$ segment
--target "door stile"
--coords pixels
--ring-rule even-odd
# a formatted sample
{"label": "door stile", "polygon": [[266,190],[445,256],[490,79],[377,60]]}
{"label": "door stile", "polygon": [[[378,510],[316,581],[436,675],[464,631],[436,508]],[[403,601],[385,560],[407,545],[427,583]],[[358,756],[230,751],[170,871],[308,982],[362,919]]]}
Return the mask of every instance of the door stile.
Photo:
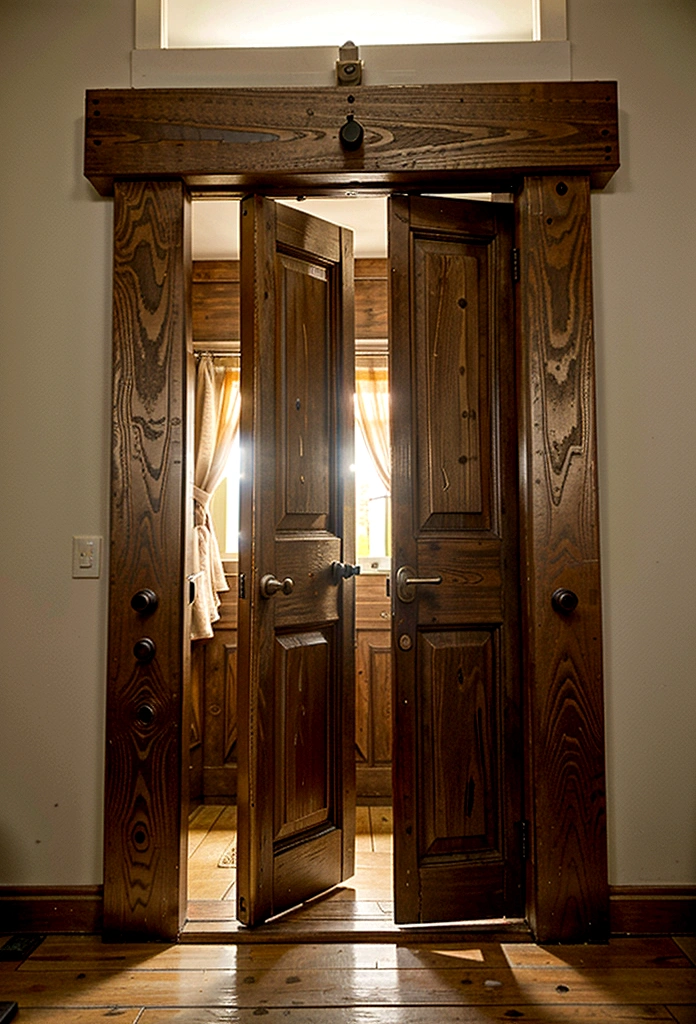
{"label": "door stile", "polygon": [[[341,278],[334,283],[339,292],[333,308],[339,311],[338,336],[345,340],[339,352],[335,372],[339,384],[337,391],[339,396],[332,431],[336,449],[334,458],[337,469],[335,480],[336,494],[332,503],[341,516],[333,531],[342,538],[342,561],[352,566],[356,561],[355,474],[351,468],[355,457],[354,397],[355,387],[355,301],[353,232],[341,228],[340,234],[341,258]],[[345,880],[355,873],[356,764],[355,757],[355,689],[349,683],[341,688],[342,707],[335,717],[340,736],[335,736],[336,749],[342,751],[341,788],[334,796],[339,805],[339,815],[343,823],[342,876]],[[355,677],[356,619],[356,583],[353,577],[342,581],[339,597],[341,632],[340,650],[343,663],[340,671],[344,680]],[[345,737],[352,737],[350,742],[341,741]]]}
{"label": "door stile", "polygon": [[[174,940],[183,922],[186,906],[188,779],[188,681],[190,650],[187,574],[190,570],[192,509],[190,484],[192,353],[190,330],[190,200],[183,182],[125,181],[115,185],[114,223],[113,396],[109,624],[104,860],[104,931],[111,934]],[[134,611],[130,600],[142,589],[157,594],[157,607]]]}
{"label": "door stile", "polygon": [[[412,454],[416,449],[414,441],[392,427],[392,652],[393,668],[392,715],[394,740],[397,736],[402,758],[397,777],[395,757],[392,762],[394,773],[392,792],[394,823],[394,898],[401,910],[396,920],[407,922],[420,920],[420,903],[418,862],[418,837],[416,813],[417,789],[417,748],[414,716],[411,711],[416,702],[415,660],[409,649],[400,646],[400,637],[414,638],[417,632],[417,603],[405,604],[395,600],[395,570],[398,565],[417,565],[417,548],[412,522]],[[407,344],[389,345],[389,380],[410,379],[415,372],[411,338],[412,302],[409,199],[395,195],[391,200],[391,215],[389,223],[389,252],[391,280],[389,290],[389,338],[409,339]],[[392,421],[405,416],[397,404],[403,397],[391,385]],[[408,410],[408,420],[416,422],[415,408]]]}
{"label": "door stile", "polygon": [[[241,202],[241,251],[254,254],[240,263],[241,365],[241,462],[239,572],[244,581],[238,604],[238,680],[268,680],[272,678],[273,649],[272,604],[262,599],[255,581],[275,562],[274,550],[268,539],[274,537],[276,510],[273,501],[264,498],[262,483],[275,477],[275,446],[250,444],[250,440],[260,430],[267,437],[274,437],[276,420],[275,333],[276,312],[275,247],[275,208],[256,195]],[[273,805],[254,784],[262,771],[274,777],[273,748],[266,749],[262,738],[272,735],[273,695],[247,685],[238,686],[238,842],[245,842],[245,852],[238,855],[238,918],[245,924],[270,915],[273,898]],[[251,636],[263,636],[266,642],[250,645]]]}
{"label": "door stile", "polygon": [[[590,226],[590,182],[585,176],[526,177],[516,201],[517,241],[520,252],[520,277],[517,293],[519,343],[520,483],[523,598],[525,609],[527,756],[527,813],[531,826],[527,914],[538,942],[605,941],[609,931],[601,628]],[[556,610],[551,598],[559,588],[578,596],[576,609]]]}

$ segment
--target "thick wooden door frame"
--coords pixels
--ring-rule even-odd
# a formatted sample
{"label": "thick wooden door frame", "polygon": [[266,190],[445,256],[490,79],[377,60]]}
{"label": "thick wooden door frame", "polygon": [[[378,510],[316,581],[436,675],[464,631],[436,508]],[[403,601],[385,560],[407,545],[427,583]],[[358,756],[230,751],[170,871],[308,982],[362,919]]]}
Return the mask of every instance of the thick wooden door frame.
{"label": "thick wooden door frame", "polygon": [[[602,666],[590,236],[590,187],[603,188],[619,165],[616,83],[562,82],[341,89],[108,90],[87,92],[85,173],[100,194],[115,198],[114,265],[114,389],[105,834],[104,929],[112,934],[171,939],[178,935],[186,913],[187,707],[187,541],[190,518],[189,466],[191,411],[186,382],[190,345],[190,245],[187,213],[190,195],[238,195],[252,191],[278,195],[411,191],[510,191],[516,207],[519,448],[527,811],[529,822],[527,916],[537,941],[579,942],[608,936],[608,915]],[[349,112],[366,128],[362,149],[344,153],[337,135]],[[158,591],[161,605],[148,617],[133,611],[129,599],[142,587]],[[574,591],[579,600],[576,611],[558,612],[551,603],[558,588]],[[141,646],[135,647],[145,636],[156,643],[152,660]]]}

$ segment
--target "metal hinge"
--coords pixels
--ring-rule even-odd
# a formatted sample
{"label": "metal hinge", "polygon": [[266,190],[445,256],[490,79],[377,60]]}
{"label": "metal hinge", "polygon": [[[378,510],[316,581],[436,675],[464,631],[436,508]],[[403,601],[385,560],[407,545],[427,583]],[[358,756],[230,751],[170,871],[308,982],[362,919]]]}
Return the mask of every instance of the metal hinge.
{"label": "metal hinge", "polygon": [[520,845],[520,857],[524,863],[529,857],[529,820],[521,820],[519,823]]}
{"label": "metal hinge", "polygon": [[513,282],[518,283],[520,280],[520,252],[519,248],[513,248],[511,251],[511,265]]}
{"label": "metal hinge", "polygon": [[240,573],[238,579],[238,598],[242,600],[246,598],[246,576],[244,573]]}

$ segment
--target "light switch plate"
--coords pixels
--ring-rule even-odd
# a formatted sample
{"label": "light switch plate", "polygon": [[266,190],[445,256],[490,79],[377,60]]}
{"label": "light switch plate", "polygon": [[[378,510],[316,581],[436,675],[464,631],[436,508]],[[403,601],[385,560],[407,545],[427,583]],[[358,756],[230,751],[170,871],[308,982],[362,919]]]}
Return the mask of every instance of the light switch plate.
{"label": "light switch plate", "polygon": [[98,578],[101,572],[102,536],[74,536],[72,552],[72,578]]}

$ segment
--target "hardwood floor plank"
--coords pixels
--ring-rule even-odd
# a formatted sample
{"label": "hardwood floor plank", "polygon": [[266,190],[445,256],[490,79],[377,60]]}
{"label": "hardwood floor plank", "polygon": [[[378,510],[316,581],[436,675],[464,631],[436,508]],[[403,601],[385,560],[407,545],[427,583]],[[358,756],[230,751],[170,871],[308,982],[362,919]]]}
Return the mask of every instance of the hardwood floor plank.
{"label": "hardwood floor plank", "polygon": [[696,1004],[691,1005],[679,1006],[668,1006],[677,1024],[696,1024]]}
{"label": "hardwood floor plank", "polygon": [[188,854],[189,858],[193,855],[217,820],[225,807],[218,805],[201,805],[190,815],[189,823]]}
{"label": "hardwood floor plank", "polygon": [[671,937],[660,937],[640,938],[633,937],[613,940],[607,945],[575,945],[543,947],[530,943],[517,943],[502,947],[511,968],[539,967],[553,967],[561,969],[570,966],[578,968],[627,967],[690,967],[692,963]]}
{"label": "hardwood floor plank", "polygon": [[[518,1011],[513,1007],[438,1007],[435,1016],[429,1008],[409,1007],[387,1007],[329,1008],[325,1007],[317,1010],[298,1008],[282,1009],[268,1008],[263,1014],[265,1024],[507,1024],[516,1019]],[[564,1007],[540,1006],[525,1011],[520,1024],[644,1024],[648,1021],[668,1021],[674,1024],[673,1019],[664,1007]],[[204,1008],[197,1011],[194,1022],[190,1009],[146,1009],[137,1024],[257,1024],[259,1017],[258,1010],[244,1010]]]}
{"label": "hardwood floor plank", "polygon": [[171,945],[103,943],[98,936],[50,936],[21,967],[22,971],[46,972],[67,971],[74,973],[92,970],[107,971],[166,970],[170,971],[235,969],[291,970],[314,968],[329,968],[334,970],[375,969],[423,970],[462,968],[506,968],[507,960],[499,943],[487,943],[417,946],[391,944],[259,945]]}
{"label": "hardwood floor plank", "polygon": [[[41,1008],[21,1006],[16,1019],[17,1024],[109,1024],[113,1022],[117,1024],[139,1024],[142,1007],[114,1007],[107,1010],[102,1009],[50,1008]],[[190,1011],[184,1011],[189,1013],[189,1024],[193,1024],[190,1017]]]}
{"label": "hardwood floor plank", "polygon": [[681,935],[674,937],[674,940],[694,964],[696,965],[696,935]]}
{"label": "hardwood floor plank", "polygon": [[644,1004],[692,1005],[696,988],[696,969],[652,968],[591,970],[528,968],[513,971],[494,968],[484,971],[460,968],[404,971],[389,969],[320,970],[303,968],[296,970],[260,970],[247,973],[235,970],[135,971],[69,971],[40,974],[28,971],[0,974],[0,999],[14,999],[26,1006],[112,1007],[117,1006],[212,1006],[244,1008],[350,1006],[498,1006]]}

